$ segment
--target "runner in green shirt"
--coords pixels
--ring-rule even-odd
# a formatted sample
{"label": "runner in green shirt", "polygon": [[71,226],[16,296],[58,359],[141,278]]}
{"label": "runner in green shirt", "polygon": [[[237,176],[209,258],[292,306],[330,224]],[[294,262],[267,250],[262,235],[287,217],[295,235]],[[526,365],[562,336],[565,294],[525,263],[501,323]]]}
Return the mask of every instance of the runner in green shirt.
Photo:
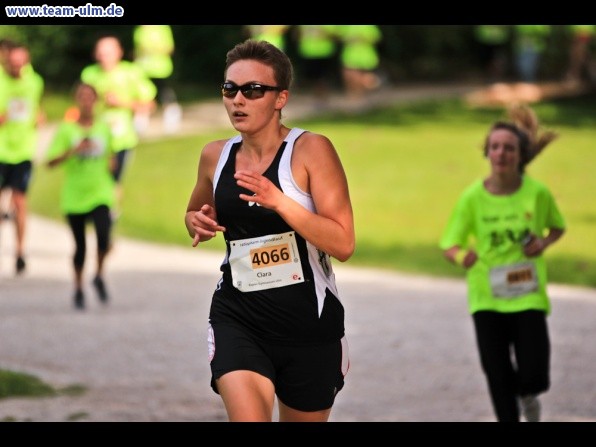
{"label": "runner in green shirt", "polygon": [[93,282],[101,302],[106,304],[108,298],[103,278],[103,268],[105,259],[110,247],[111,218],[110,211],[114,204],[115,196],[115,184],[112,172],[116,162],[112,148],[112,133],[107,123],[95,119],[94,108],[97,101],[97,93],[91,85],[81,84],[76,89],[75,97],[79,111],[79,116],[76,122],[64,121],[59,125],[46,154],[48,167],[62,166],[65,173],[60,202],[61,210],[66,217],[72,231],[76,247],[73,259],[75,278],[74,306],[80,310],[85,306],[82,280],[86,249],[85,225],[88,220],[93,220],[97,236],[97,267]]}
{"label": "runner in green shirt", "polygon": [[[10,192],[9,188],[5,188],[5,190],[0,189],[0,225],[3,220],[8,220],[12,217]],[[7,58],[11,47],[14,46],[14,42],[10,39],[6,38],[2,38],[0,41],[0,79],[7,75],[6,70]]]}
{"label": "runner in green shirt", "polygon": [[171,102],[176,99],[167,97],[173,94],[166,82],[173,72],[173,64],[172,55],[174,51],[174,40],[172,31],[170,25],[137,25],[133,32],[133,40],[135,52],[134,61],[153,82],[156,86],[158,91],[157,100],[162,104]]}
{"label": "runner in green shirt", "polygon": [[27,212],[27,193],[33,169],[33,161],[37,147],[38,132],[37,127],[38,123],[42,118],[40,103],[44,89],[44,82],[40,75],[35,72],[30,64],[30,57],[28,48],[19,44],[14,44],[8,51],[6,58],[6,72],[0,75],[0,191],[9,188],[12,192],[11,197],[15,215],[16,233],[16,273],[21,274],[25,269],[24,247]]}
{"label": "runner in green shirt", "polygon": [[[538,133],[538,121],[532,110],[527,107],[521,106],[511,110],[511,122],[499,121],[492,126],[485,141],[484,152],[490,164],[491,171],[488,177],[473,183],[460,196],[440,240],[440,246],[449,260],[467,270],[468,306],[473,319],[482,368],[486,376],[495,413],[499,421],[519,421],[518,399],[527,421],[539,421],[540,407],[537,395],[548,390],[550,383],[549,370],[550,346],[546,318],[550,312],[544,251],[564,234],[565,223],[552,194],[546,186],[525,174],[525,166],[557,136],[552,132]],[[511,352],[515,353],[515,361],[511,357]]]}
{"label": "runner in green shirt", "polygon": [[98,110],[101,119],[109,124],[112,131],[113,141],[113,149],[117,154],[118,162],[114,175],[117,185],[117,207],[120,203],[122,193],[121,184],[122,176],[131,151],[139,143],[139,137],[134,125],[134,114],[154,107],[157,90],[155,86],[142,70],[135,63],[121,59],[124,53],[120,41],[114,36],[104,36],[96,42],[94,54],[97,62],[84,68],[81,74],[81,81],[91,85],[95,88],[99,96]]}
{"label": "runner in green shirt", "polygon": [[246,25],[246,28],[250,37],[256,40],[269,42],[281,50],[286,51],[285,33],[289,30],[290,25],[272,25],[268,24],[266,25]]}
{"label": "runner in green shirt", "polygon": [[[139,25],[134,28],[133,34],[134,52],[134,61],[154,83],[157,89],[157,105],[161,107],[163,126],[166,133],[175,133],[180,127],[182,115],[182,109],[177,100],[177,96],[169,80],[173,73],[174,67],[172,56],[175,49],[175,43],[172,28],[168,25]],[[135,124],[139,132],[142,133],[149,128],[151,110],[147,110],[136,113],[135,118]]]}
{"label": "runner in green shirt", "polygon": [[315,104],[320,106],[327,98],[329,90],[329,86],[337,76],[338,70],[337,62],[338,38],[338,25],[298,25],[298,50],[303,62],[303,71],[305,80],[309,87],[312,87],[312,92],[316,100]]}
{"label": "runner in green shirt", "polygon": [[364,93],[379,86],[380,81],[375,71],[381,62],[377,50],[377,44],[382,40],[382,34],[380,28],[376,25],[338,25],[339,34],[342,42],[342,48],[340,56],[344,81],[349,96],[354,99],[361,98]]}

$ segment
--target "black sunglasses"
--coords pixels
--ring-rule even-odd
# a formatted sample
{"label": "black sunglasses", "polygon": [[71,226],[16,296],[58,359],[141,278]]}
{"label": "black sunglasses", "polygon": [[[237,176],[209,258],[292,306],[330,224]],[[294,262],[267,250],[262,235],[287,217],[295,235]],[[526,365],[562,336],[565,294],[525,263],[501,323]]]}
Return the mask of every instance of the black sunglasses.
{"label": "black sunglasses", "polygon": [[222,93],[224,97],[230,98],[234,98],[237,94],[238,91],[241,91],[243,95],[246,99],[255,99],[262,98],[265,94],[266,91],[279,91],[283,90],[279,87],[270,86],[257,83],[249,83],[239,86],[232,82],[224,82],[221,86]]}

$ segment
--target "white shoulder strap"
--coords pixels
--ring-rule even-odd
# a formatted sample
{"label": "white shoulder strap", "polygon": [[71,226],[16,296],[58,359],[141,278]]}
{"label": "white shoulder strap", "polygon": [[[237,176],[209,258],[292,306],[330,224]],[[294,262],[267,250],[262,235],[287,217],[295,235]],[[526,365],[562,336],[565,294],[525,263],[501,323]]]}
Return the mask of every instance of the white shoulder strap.
{"label": "white shoulder strap", "polygon": [[293,146],[294,141],[301,135],[306,131],[306,130],[299,128],[292,128],[284,140],[288,143],[287,146]]}
{"label": "white shoulder strap", "polygon": [[222,170],[229,156],[232,146],[236,143],[241,141],[241,136],[237,134],[237,136],[230,138],[225,144],[220,155],[214,174],[213,192],[214,194]]}

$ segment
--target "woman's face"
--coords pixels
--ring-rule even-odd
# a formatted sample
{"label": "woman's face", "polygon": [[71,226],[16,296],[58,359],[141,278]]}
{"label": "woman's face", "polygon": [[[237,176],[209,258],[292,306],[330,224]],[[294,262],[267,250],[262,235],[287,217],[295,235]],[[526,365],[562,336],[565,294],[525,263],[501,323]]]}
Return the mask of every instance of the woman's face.
{"label": "woman's face", "polygon": [[492,131],[488,139],[487,156],[490,162],[492,172],[496,174],[519,173],[518,168],[521,161],[521,154],[519,144],[519,139],[517,135],[506,129],[497,129]]}
{"label": "woman's face", "polygon": [[118,40],[112,37],[103,37],[96,43],[95,52],[95,58],[100,65],[106,70],[110,70],[118,64],[122,58],[123,54],[122,48]]}
{"label": "woman's face", "polygon": [[77,90],[75,97],[78,106],[81,111],[88,111],[92,110],[95,104],[97,98],[96,94],[94,90],[87,86],[80,86]]}
{"label": "woman's face", "polygon": [[8,54],[6,63],[7,65],[7,70],[10,75],[16,78],[20,77],[21,72],[23,68],[29,63],[29,53],[27,49],[20,47],[11,50]]}
{"label": "woman's face", "polygon": [[[278,92],[273,90],[265,91],[263,97],[248,100],[240,90],[232,98],[222,97],[230,120],[235,129],[240,132],[249,132],[258,130],[274,120],[279,120],[279,111],[285,105],[288,95],[287,91]],[[225,81],[241,86],[252,83],[276,87],[273,68],[254,60],[247,59],[238,61],[228,67]]]}

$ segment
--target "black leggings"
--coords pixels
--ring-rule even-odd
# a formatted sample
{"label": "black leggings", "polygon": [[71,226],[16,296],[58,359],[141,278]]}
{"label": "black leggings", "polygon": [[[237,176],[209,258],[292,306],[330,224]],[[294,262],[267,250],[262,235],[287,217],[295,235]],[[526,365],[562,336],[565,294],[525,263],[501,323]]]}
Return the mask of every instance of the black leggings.
{"label": "black leggings", "polygon": [[99,253],[107,253],[110,245],[110,234],[112,222],[109,208],[102,204],[90,212],[82,214],[67,214],[66,216],[75,240],[75,252],[73,258],[73,263],[75,268],[82,269],[85,260],[86,252],[86,246],[85,227],[88,219],[92,219],[95,227],[97,242],[97,248]]}
{"label": "black leggings", "polygon": [[547,391],[550,385],[550,344],[545,311],[529,310],[524,312],[506,313],[480,311],[473,314],[477,342],[482,368],[486,377],[494,410],[499,422],[517,422],[520,418],[518,403],[518,396],[541,393]]}
{"label": "black leggings", "polygon": [[124,149],[116,152],[116,166],[114,171],[112,175],[114,179],[117,184],[121,183],[122,177],[124,172],[125,166],[129,160],[129,158],[131,155],[131,149]]}

